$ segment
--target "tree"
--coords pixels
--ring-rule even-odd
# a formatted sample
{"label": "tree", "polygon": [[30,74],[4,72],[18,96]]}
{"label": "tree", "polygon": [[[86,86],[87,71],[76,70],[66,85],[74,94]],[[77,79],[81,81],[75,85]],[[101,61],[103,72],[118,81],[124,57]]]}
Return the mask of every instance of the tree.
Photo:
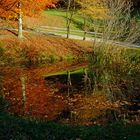
{"label": "tree", "polygon": [[81,12],[88,16],[92,17],[94,22],[95,22],[94,30],[97,32],[101,32],[103,33],[102,35],[103,41],[111,40],[124,41],[131,43],[134,43],[139,37],[140,30],[139,28],[139,24],[134,17],[131,16],[133,3],[132,4],[131,0],[95,0],[77,0],[77,1],[81,6]]}
{"label": "tree", "polygon": [[[101,33],[102,31],[101,45],[99,42],[94,44],[94,53],[90,55],[89,61],[90,59],[90,70],[93,82],[92,82],[94,90],[95,91],[101,90],[101,86],[104,91],[106,90],[106,92],[110,97],[114,99],[120,96],[122,97],[126,95],[126,93],[124,93],[125,88],[120,87],[120,84],[126,83],[123,85],[131,85],[131,80],[125,81],[122,77],[121,75],[120,77],[115,73],[125,73],[126,79],[128,78],[128,74],[131,68],[134,69],[133,68],[137,71],[137,66],[136,65],[132,67],[133,64],[132,62],[128,64],[126,60],[123,60],[127,55],[123,49],[124,47],[126,50],[125,46],[129,44],[130,46],[137,41],[140,36],[140,33],[139,22],[137,22],[136,18],[131,15],[132,9],[132,5],[131,1],[125,0],[100,0],[101,3],[103,7],[106,11],[106,16],[99,20],[99,19],[94,18],[94,20],[98,20],[98,24],[100,24],[94,29],[98,32],[100,27],[102,28]],[[93,17],[97,17],[99,15],[93,15],[95,14],[90,8],[89,9],[90,5],[89,3],[89,8],[87,4],[87,10],[89,10],[93,16]],[[129,88],[131,86],[127,86],[127,88],[131,91]],[[115,84],[115,90],[113,89]],[[122,48],[119,46],[123,46]],[[133,84],[133,86],[131,88],[135,86]],[[96,6],[95,9],[96,11]],[[121,44],[124,43],[123,45]],[[96,46],[99,45],[98,47]],[[124,53],[125,55],[122,54]]]}
{"label": "tree", "polygon": [[104,2],[106,0],[76,0],[77,2],[81,7],[81,9],[80,9],[82,13],[84,13],[86,15],[91,17],[95,19],[102,19],[107,17],[107,15],[108,9],[105,7]]}
{"label": "tree", "polygon": [[4,0],[0,2],[0,17],[4,18],[5,19],[18,19],[19,22],[18,27],[18,36],[19,38],[23,38],[22,32],[22,28],[23,20],[22,22],[23,16],[24,15],[28,15],[30,16],[38,13],[47,7],[48,7],[57,2],[57,0],[33,0],[35,1],[31,0]]}
{"label": "tree", "polygon": [[[102,19],[107,17],[107,9],[103,7],[103,3],[101,3],[101,0],[76,0],[76,1],[80,6],[80,13],[83,17],[84,23],[84,33],[83,40],[87,39],[86,38],[86,34],[89,29],[90,31],[90,27],[87,26],[91,26],[86,24],[89,22],[87,22],[89,19],[91,24],[91,21],[94,25],[94,21],[101,20],[102,20]],[[94,29],[96,28],[92,25],[95,28],[93,29],[91,30],[96,30]]]}
{"label": "tree", "polygon": [[74,13],[75,13],[75,0],[68,0],[67,3],[66,17],[67,23],[66,21],[67,34],[67,38],[69,38],[70,31],[70,27]]}
{"label": "tree", "polygon": [[64,7],[62,8],[66,10],[66,33],[67,31],[66,35],[67,34],[66,38],[69,38],[70,32],[70,26],[72,22],[74,14],[75,14],[76,10],[76,0],[59,0],[58,4],[60,4],[58,5]]}
{"label": "tree", "polygon": [[23,28],[22,25],[23,24],[22,19],[22,2],[20,0],[18,3],[18,10],[19,8],[18,17],[18,22],[19,20],[18,24],[19,22],[18,29],[18,38],[21,38],[19,39],[23,38],[22,29]]}

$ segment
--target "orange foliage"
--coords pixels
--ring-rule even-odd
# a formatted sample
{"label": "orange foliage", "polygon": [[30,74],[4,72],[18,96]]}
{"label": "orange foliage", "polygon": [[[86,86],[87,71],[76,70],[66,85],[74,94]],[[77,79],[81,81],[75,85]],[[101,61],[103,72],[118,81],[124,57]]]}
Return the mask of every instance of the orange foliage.
{"label": "orange foliage", "polygon": [[[43,67],[38,67],[28,68],[24,67],[22,68],[18,66],[19,67],[0,67],[1,74],[3,75],[2,86],[3,84],[3,94],[8,101],[9,103],[9,112],[16,114],[22,115],[25,114],[30,116],[34,118],[40,118],[49,120],[56,119],[62,112],[66,107],[67,102],[67,99],[64,93],[63,95],[60,91],[63,85],[60,84],[53,81],[53,83],[44,80],[44,76],[42,76],[52,72],[50,73],[55,72],[66,69],[67,68],[73,68],[79,66],[85,66],[85,62],[84,64],[75,63],[71,64],[69,62],[69,64],[62,62],[64,63],[53,64],[51,67],[51,65]],[[25,102],[23,99],[22,88],[21,77],[25,77],[26,100]]]}
{"label": "orange foliage", "polygon": [[4,0],[0,1],[0,17],[7,18],[5,19],[17,18],[17,14],[19,13],[18,3],[21,2],[22,4],[22,11],[24,15],[31,15],[39,13],[41,11],[47,7],[54,7],[54,6],[57,2],[57,0],[33,0],[35,1],[31,0]]}
{"label": "orange foliage", "polygon": [[[49,120],[55,119],[62,111],[64,109],[64,105],[65,103],[63,97],[60,95],[59,94],[55,95],[52,88],[51,87],[47,87],[45,81],[41,75],[39,77],[33,73],[29,69],[28,71],[18,68],[5,68],[3,71],[5,75],[4,76],[3,83],[4,95],[8,101],[9,103],[9,112],[16,114],[23,115],[29,115],[30,117],[41,118]],[[26,89],[26,101],[23,100],[22,89],[20,77],[25,75],[26,79],[25,85]]]}
{"label": "orange foliage", "polygon": [[1,38],[0,41],[1,41],[3,45],[0,47],[4,50],[3,53],[2,59],[5,64],[11,65],[15,64],[20,65],[28,65],[30,66],[36,64],[36,65],[40,64],[49,63],[53,61],[62,61],[63,59],[65,60],[71,58],[82,58],[84,53],[87,52],[91,51],[91,48],[90,48],[86,46],[90,46],[90,42],[85,42],[85,43],[78,41],[69,40],[58,38],[37,35],[33,35],[31,36],[27,34],[24,36],[28,39],[26,39],[22,42],[18,41],[14,36],[10,38]]}

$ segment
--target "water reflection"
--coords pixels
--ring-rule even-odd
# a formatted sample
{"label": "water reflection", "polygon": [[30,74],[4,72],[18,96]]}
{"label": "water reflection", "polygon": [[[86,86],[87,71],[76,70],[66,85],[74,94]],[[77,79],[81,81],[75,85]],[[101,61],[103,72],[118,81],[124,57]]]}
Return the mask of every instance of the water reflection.
{"label": "water reflection", "polygon": [[14,114],[23,115],[29,116],[37,118],[44,118],[48,120],[51,120],[56,118],[65,108],[67,103],[66,102],[65,97],[68,95],[62,94],[65,92],[64,87],[70,92],[71,89],[69,88],[70,84],[64,83],[56,79],[58,78],[56,75],[55,79],[49,80],[45,78],[47,75],[51,75],[51,73],[54,73],[66,71],[71,71],[75,69],[83,68],[83,67],[87,66],[87,63],[80,63],[82,64],[74,63],[69,64],[64,62],[62,63],[61,63],[50,65],[39,67],[33,67],[29,68],[21,67],[0,67],[1,75],[1,92],[8,102],[8,111]]}
{"label": "water reflection", "polygon": [[[0,84],[1,94],[5,97],[7,101],[8,111],[14,114],[35,118],[50,120],[56,120],[64,118],[72,118],[77,121],[84,122],[85,120],[89,122],[94,120],[94,118],[104,115],[115,107],[116,112],[116,106],[125,105],[122,111],[120,108],[117,115],[122,116],[119,114],[128,114],[128,111],[125,110],[130,108],[124,102],[118,102],[121,104],[116,104],[116,101],[120,101],[122,97],[121,95],[125,96],[129,95],[130,99],[135,99],[135,95],[139,95],[139,76],[138,78],[139,73],[135,77],[130,75],[129,77],[123,73],[118,74],[117,72],[107,68],[99,69],[96,66],[92,71],[93,82],[87,70],[87,62],[83,63],[68,63],[62,62],[56,64],[38,67],[32,67],[28,68],[24,67],[0,67]],[[106,97],[107,91],[111,96],[115,97],[115,100],[112,104]],[[108,115],[109,119],[112,113]],[[133,105],[132,101],[129,105]],[[139,102],[139,99],[136,100]]]}

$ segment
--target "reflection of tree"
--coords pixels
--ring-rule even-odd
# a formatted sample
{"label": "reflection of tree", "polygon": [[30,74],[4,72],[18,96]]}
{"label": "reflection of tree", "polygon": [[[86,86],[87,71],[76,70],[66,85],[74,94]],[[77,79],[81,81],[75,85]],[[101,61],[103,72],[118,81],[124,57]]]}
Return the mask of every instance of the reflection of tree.
{"label": "reflection of tree", "polygon": [[[0,67],[0,71],[2,74],[3,78],[2,82],[3,86],[2,89],[6,99],[9,103],[9,112],[16,114],[23,115],[27,115],[38,118],[53,119],[54,119],[64,110],[67,99],[66,99],[64,94],[62,97],[62,91],[57,90],[57,88],[61,89],[61,85],[57,84],[52,81],[57,86],[52,86],[52,84],[47,85],[45,80],[43,76],[50,73],[61,71],[66,69],[73,69],[78,67],[82,67],[86,65],[86,63],[79,64],[75,63],[70,63],[68,64],[64,62],[65,63],[60,63],[47,66],[26,68],[24,67],[15,67],[17,66],[11,67]],[[21,78],[24,78],[23,83],[21,82]],[[26,96],[26,99],[22,97],[24,96],[22,95]]]}
{"label": "reflection of tree", "polygon": [[[25,115],[30,115],[33,117],[42,117],[48,119],[52,119],[56,117],[63,108],[64,104],[62,96],[56,95],[53,94],[53,88],[51,92],[51,90],[50,87],[46,87],[45,82],[45,81],[41,75],[39,76],[33,74],[32,71],[28,70],[19,69],[15,70],[14,68],[6,68],[8,69],[3,69],[4,72],[3,87],[4,94],[6,98],[9,102],[9,111],[12,113],[22,115],[25,113]],[[23,74],[24,76],[25,77],[23,79]],[[26,77],[27,77],[26,80],[24,79]]]}
{"label": "reflection of tree", "polygon": [[3,82],[2,81],[3,77],[1,73],[0,74],[0,96],[3,92],[2,88],[3,90],[3,83],[2,85]]}

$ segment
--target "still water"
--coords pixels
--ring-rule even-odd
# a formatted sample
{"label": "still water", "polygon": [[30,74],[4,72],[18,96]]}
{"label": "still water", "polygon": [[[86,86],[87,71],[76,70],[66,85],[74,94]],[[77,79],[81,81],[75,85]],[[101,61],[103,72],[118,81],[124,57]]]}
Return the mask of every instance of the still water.
{"label": "still water", "polygon": [[[38,118],[50,120],[54,119],[67,107],[66,98],[68,95],[69,97],[72,92],[78,94],[79,91],[82,90],[83,86],[84,71],[87,66],[87,62],[81,63],[71,63],[61,62],[61,63],[46,65],[48,66],[32,67],[28,68],[22,67],[2,67],[0,68],[1,74],[1,92],[4,97],[7,101],[8,109],[9,112],[16,115],[24,115],[29,116],[34,118]],[[73,75],[72,77],[70,76]]]}

